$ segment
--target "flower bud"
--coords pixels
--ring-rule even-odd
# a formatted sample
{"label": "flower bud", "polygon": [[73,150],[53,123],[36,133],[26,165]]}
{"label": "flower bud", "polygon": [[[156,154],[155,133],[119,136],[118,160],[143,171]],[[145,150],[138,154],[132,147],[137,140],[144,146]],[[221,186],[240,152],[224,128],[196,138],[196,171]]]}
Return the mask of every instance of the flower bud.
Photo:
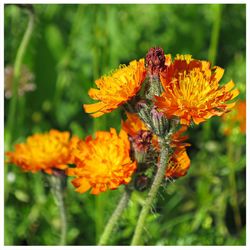
{"label": "flower bud", "polygon": [[168,125],[168,120],[167,120],[162,112],[158,112],[154,106],[153,109],[151,111],[153,126],[155,130],[155,134],[161,137],[164,137],[167,131],[169,126]]}
{"label": "flower bud", "polygon": [[165,69],[165,57],[163,49],[158,47],[154,47],[156,48],[150,48],[146,56],[145,61],[147,72],[147,76],[148,76],[145,83],[145,95],[147,99],[151,100],[156,96],[160,96],[163,91],[163,89],[159,76],[160,72]]}
{"label": "flower bud", "polygon": [[146,99],[151,100],[155,97],[153,96],[160,96],[163,91],[163,89],[162,85],[158,76],[150,76],[147,80],[146,78],[145,87],[145,95]]}
{"label": "flower bud", "polygon": [[135,150],[138,151],[142,152],[146,152],[150,149],[152,137],[153,137],[152,132],[147,130],[140,130],[137,135],[133,138],[133,145]]}
{"label": "flower bud", "polygon": [[145,102],[139,102],[137,105],[137,107],[138,113],[141,118],[153,133],[160,137],[165,137],[165,135],[167,132],[169,128],[169,124],[167,119],[163,114],[163,113],[157,111],[155,107],[152,108],[152,107]]}
{"label": "flower bud", "polygon": [[149,177],[148,177],[144,175],[140,175],[136,176],[134,184],[136,189],[136,190],[141,191],[141,192],[146,190],[149,186],[150,185],[150,181]]}
{"label": "flower bud", "polygon": [[149,76],[154,76],[158,77],[161,70],[163,70],[165,67],[165,57],[163,49],[159,47],[154,47],[156,48],[150,48],[146,56],[146,59],[145,59],[147,71]]}

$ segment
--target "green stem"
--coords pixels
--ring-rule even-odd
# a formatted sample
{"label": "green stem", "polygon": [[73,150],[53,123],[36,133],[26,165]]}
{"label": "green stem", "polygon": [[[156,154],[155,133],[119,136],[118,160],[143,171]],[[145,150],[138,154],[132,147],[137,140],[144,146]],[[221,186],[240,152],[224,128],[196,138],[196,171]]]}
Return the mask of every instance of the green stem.
{"label": "green stem", "polygon": [[64,246],[62,245],[66,245],[67,222],[66,216],[66,212],[64,198],[64,190],[66,183],[66,177],[64,173],[60,171],[56,171],[56,169],[53,174],[50,177],[49,175],[50,179],[51,189],[54,196],[59,209],[60,215],[60,220],[61,232],[59,245]]}
{"label": "green stem", "polygon": [[227,146],[227,151],[229,160],[229,164],[228,164],[230,169],[229,176],[230,191],[231,193],[231,199],[230,199],[232,207],[233,207],[234,217],[235,224],[238,231],[239,232],[241,228],[242,223],[241,220],[240,212],[238,204],[238,200],[237,185],[236,179],[235,166],[234,155],[233,144],[228,139]]}
{"label": "green stem", "polygon": [[10,103],[8,115],[7,125],[8,131],[8,138],[6,138],[7,142],[7,147],[9,147],[12,140],[15,124],[18,95],[18,88],[21,69],[24,56],[26,51],[33,31],[35,18],[33,11],[28,11],[29,19],[28,25],[25,32],[20,45],[17,51],[16,60],[15,58],[14,67],[14,72],[12,88],[12,97]]}
{"label": "green stem", "polygon": [[[12,143],[13,137],[15,130],[16,122],[16,112],[18,97],[18,88],[21,69],[22,64],[23,60],[28,44],[29,43],[34,26],[34,21],[35,17],[33,12],[32,10],[28,10],[29,19],[27,27],[17,52],[14,64],[14,69],[12,87],[12,97],[10,101],[8,113],[8,116],[6,124],[6,129],[7,133],[5,133],[5,151],[9,151]],[[5,200],[9,199],[8,198],[9,192],[9,184],[6,178],[7,178],[8,170],[8,164],[5,164],[4,172],[5,180],[4,178],[5,192]]]}
{"label": "green stem", "polygon": [[209,61],[213,64],[215,64],[217,56],[218,46],[220,29],[221,25],[221,16],[223,4],[218,4],[212,7],[214,7],[215,8],[214,13],[214,20],[211,35],[210,45],[208,53],[208,57]]}
{"label": "green stem", "polygon": [[106,194],[102,194],[95,197],[95,208],[96,206],[95,213],[96,213],[95,220],[96,241],[97,243],[99,239],[103,229],[103,223],[104,225],[103,218],[104,211],[103,198],[105,197],[101,196]]}
{"label": "green stem", "polygon": [[141,241],[141,237],[145,222],[147,216],[151,207],[152,207],[153,203],[161,184],[164,178],[166,170],[168,158],[168,149],[166,144],[164,143],[164,139],[160,138],[161,151],[160,156],[160,161],[158,170],[155,177],[152,185],[145,202],[140,214],[136,227],[133,238],[131,244],[132,246],[139,245],[140,245]]}
{"label": "green stem", "polygon": [[118,220],[122,214],[128,203],[130,198],[131,192],[126,190],[125,190],[123,195],[118,204],[116,208],[105,227],[103,234],[102,234],[98,244],[100,246],[102,245],[106,245],[109,239],[113,229]]}
{"label": "green stem", "polygon": [[59,200],[58,198],[59,202],[58,205],[60,212],[61,228],[61,232],[60,245],[66,245],[66,236],[67,228],[66,213],[64,200],[62,191],[60,194],[60,199],[58,196]]}

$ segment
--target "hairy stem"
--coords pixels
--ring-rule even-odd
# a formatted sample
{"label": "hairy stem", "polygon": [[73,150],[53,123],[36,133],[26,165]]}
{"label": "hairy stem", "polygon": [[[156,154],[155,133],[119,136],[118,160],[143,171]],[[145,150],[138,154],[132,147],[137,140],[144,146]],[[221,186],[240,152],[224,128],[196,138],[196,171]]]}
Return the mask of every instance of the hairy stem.
{"label": "hairy stem", "polygon": [[67,226],[66,213],[64,199],[63,194],[61,191],[58,196],[58,205],[60,212],[61,229],[60,244],[61,246],[66,245],[66,238]]}
{"label": "hairy stem", "polygon": [[67,224],[66,212],[64,198],[64,190],[66,181],[65,180],[66,177],[65,177],[64,173],[54,171],[54,175],[53,173],[50,177],[51,190],[55,198],[57,205],[59,209],[60,215],[60,226],[61,228],[60,241],[58,245],[62,245],[60,246],[66,245]]}
{"label": "hairy stem", "polygon": [[127,190],[125,190],[123,195],[120,200],[116,208],[105,227],[103,234],[102,234],[98,244],[99,246],[103,245],[107,245],[108,239],[109,239],[113,229],[118,220],[122,214],[128,203],[130,198],[131,192]]}
{"label": "hairy stem", "polygon": [[155,198],[162,182],[164,178],[167,165],[168,157],[168,149],[162,138],[160,140],[161,150],[159,167],[152,185],[147,197],[140,214],[136,227],[131,244],[132,245],[140,245],[141,243],[141,237],[145,222],[146,219],[150,209],[152,206]]}

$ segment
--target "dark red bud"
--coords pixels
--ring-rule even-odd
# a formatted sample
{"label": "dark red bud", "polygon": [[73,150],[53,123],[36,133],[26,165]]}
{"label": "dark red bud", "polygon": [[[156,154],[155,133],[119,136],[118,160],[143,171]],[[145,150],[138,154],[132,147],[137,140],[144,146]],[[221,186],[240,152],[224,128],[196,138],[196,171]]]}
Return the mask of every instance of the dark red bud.
{"label": "dark red bud", "polygon": [[149,187],[150,181],[148,177],[144,175],[139,175],[141,176],[137,176],[135,180],[135,188],[139,191],[144,191]]}
{"label": "dark red bud", "polygon": [[147,152],[149,149],[151,145],[152,136],[153,136],[151,131],[144,130],[140,130],[137,135],[133,138],[133,144],[136,151],[143,152]]}
{"label": "dark red bud", "polygon": [[165,55],[163,49],[159,47],[154,47],[156,48],[150,48],[146,56],[146,65],[148,73],[153,76],[158,76],[161,70],[163,70],[165,67]]}

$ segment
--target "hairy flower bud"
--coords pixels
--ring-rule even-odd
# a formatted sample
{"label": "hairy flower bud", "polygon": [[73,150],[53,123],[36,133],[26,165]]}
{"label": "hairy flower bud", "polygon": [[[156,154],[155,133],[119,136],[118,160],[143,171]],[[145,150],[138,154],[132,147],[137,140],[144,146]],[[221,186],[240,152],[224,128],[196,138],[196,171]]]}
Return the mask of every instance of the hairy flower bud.
{"label": "hairy flower bud", "polygon": [[160,137],[165,137],[165,135],[167,132],[169,128],[169,123],[167,119],[163,114],[163,113],[157,111],[155,107],[152,108],[152,107],[145,102],[142,101],[138,103],[137,106],[138,113],[141,118],[153,133]]}
{"label": "hairy flower bud", "polygon": [[152,136],[153,136],[151,131],[145,130],[140,130],[137,135],[133,138],[133,145],[135,150],[138,151],[143,152],[147,152],[149,149],[151,145]]}
{"label": "hairy flower bud", "polygon": [[156,96],[160,96],[163,91],[163,89],[159,76],[160,72],[165,69],[165,57],[163,49],[158,47],[154,47],[156,48],[151,48],[148,52],[145,59],[145,64],[147,71],[147,78],[145,84],[145,95],[147,99],[151,100]]}
{"label": "hairy flower bud", "polygon": [[163,70],[165,67],[165,57],[163,49],[159,47],[154,47],[156,48],[150,48],[146,56],[146,61],[145,59],[147,71],[150,76],[158,76],[161,70]]}
{"label": "hairy flower bud", "polygon": [[168,129],[168,121],[162,112],[158,112],[154,106],[151,111],[152,119],[153,126],[156,132],[154,133],[157,135],[162,137],[163,135],[164,137]]}
{"label": "hairy flower bud", "polygon": [[143,175],[140,175],[136,176],[135,180],[135,184],[134,182],[136,190],[143,192],[144,191],[148,188],[150,184],[150,180],[147,176]]}

